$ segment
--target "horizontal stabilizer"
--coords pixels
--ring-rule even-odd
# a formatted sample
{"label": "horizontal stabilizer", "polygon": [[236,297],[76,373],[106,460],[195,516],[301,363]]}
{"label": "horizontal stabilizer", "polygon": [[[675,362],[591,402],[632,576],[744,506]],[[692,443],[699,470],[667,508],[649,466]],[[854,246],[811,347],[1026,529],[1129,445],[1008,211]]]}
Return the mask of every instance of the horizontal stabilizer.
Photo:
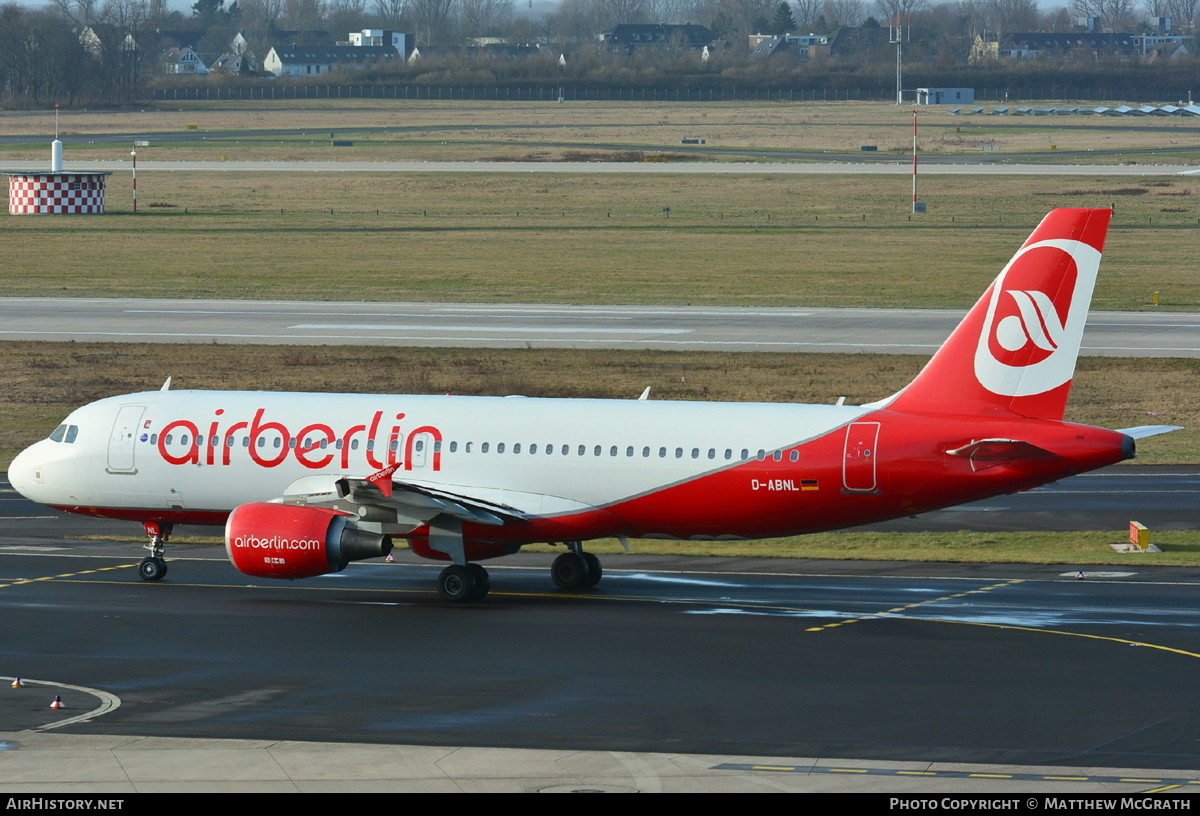
{"label": "horizontal stabilizer", "polygon": [[1139,439],[1167,433],[1178,430],[1182,430],[1184,426],[1156,425],[1149,425],[1122,429],[1117,429],[1117,432],[1124,434],[1135,439]]}
{"label": "horizontal stabilizer", "polygon": [[968,457],[974,460],[995,462],[1042,457],[1052,455],[1051,452],[1025,441],[1006,439],[987,439],[975,441],[963,447],[947,451],[948,455],[964,457]]}

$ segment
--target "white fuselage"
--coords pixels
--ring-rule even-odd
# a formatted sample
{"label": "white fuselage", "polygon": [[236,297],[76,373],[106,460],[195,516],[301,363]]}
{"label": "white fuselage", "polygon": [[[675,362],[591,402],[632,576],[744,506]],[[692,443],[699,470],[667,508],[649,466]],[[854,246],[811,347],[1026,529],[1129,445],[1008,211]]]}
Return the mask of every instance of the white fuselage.
{"label": "white fuselage", "polygon": [[71,442],[44,440],[14,459],[11,477],[29,499],[55,506],[113,511],[171,511],[185,518],[226,513],[240,504],[321,489],[342,476],[360,477],[397,463],[396,479],[436,487],[518,509],[531,516],[551,516],[608,506],[751,462],[770,461],[777,453],[847,425],[870,411],[862,407],[478,397],[181,391],[156,391],[111,398],[77,409],[63,423],[77,429]]}

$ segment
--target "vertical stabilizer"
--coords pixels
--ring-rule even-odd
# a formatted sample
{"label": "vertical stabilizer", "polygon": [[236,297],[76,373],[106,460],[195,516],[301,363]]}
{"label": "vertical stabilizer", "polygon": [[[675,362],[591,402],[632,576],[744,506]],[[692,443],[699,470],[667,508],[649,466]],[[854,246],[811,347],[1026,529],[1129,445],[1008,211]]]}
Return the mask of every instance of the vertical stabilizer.
{"label": "vertical stabilizer", "polygon": [[928,413],[980,414],[1011,413],[1032,418],[1063,419],[1111,214],[1107,209],[1058,209],[1048,214],[914,381],[884,404],[895,410]]}

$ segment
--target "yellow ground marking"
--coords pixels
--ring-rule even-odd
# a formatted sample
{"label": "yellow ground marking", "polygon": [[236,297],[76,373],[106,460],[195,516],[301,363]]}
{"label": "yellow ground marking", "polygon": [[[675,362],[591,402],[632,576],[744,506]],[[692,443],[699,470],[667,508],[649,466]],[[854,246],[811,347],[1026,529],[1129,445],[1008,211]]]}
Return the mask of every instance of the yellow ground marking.
{"label": "yellow ground marking", "polygon": [[976,593],[989,591],[1010,586],[1024,582],[1024,579],[1015,579],[964,592],[946,595],[889,609],[883,612],[878,612],[842,620],[817,627],[809,628],[805,631],[817,632],[836,627],[847,623],[882,618],[909,610],[955,598],[965,597]]}

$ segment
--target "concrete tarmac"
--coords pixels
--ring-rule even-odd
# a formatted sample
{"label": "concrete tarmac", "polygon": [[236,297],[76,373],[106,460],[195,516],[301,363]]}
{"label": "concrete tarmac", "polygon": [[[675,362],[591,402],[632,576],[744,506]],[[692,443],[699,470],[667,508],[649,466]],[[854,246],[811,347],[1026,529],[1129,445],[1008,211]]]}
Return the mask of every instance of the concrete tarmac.
{"label": "concrete tarmac", "polygon": [[[176,343],[333,344],[509,348],[611,348],[624,349],[929,354],[937,349],[963,317],[962,309],[783,308],[611,306],[535,304],[327,302],[82,298],[0,298],[0,339]],[[1200,314],[1171,312],[1091,312],[1081,348],[1085,356],[1144,357],[1200,357]]]}
{"label": "concrete tarmac", "polygon": [[1189,794],[1200,784],[1200,771],[1151,771],[1139,769],[986,766],[957,763],[893,762],[624,752],[316,743],[258,740],[214,740],[0,731],[0,792],[11,798],[29,794],[246,793],[818,793],[850,792],[897,795],[968,794],[977,797],[1035,793],[1086,796],[1133,795],[1153,790]]}

